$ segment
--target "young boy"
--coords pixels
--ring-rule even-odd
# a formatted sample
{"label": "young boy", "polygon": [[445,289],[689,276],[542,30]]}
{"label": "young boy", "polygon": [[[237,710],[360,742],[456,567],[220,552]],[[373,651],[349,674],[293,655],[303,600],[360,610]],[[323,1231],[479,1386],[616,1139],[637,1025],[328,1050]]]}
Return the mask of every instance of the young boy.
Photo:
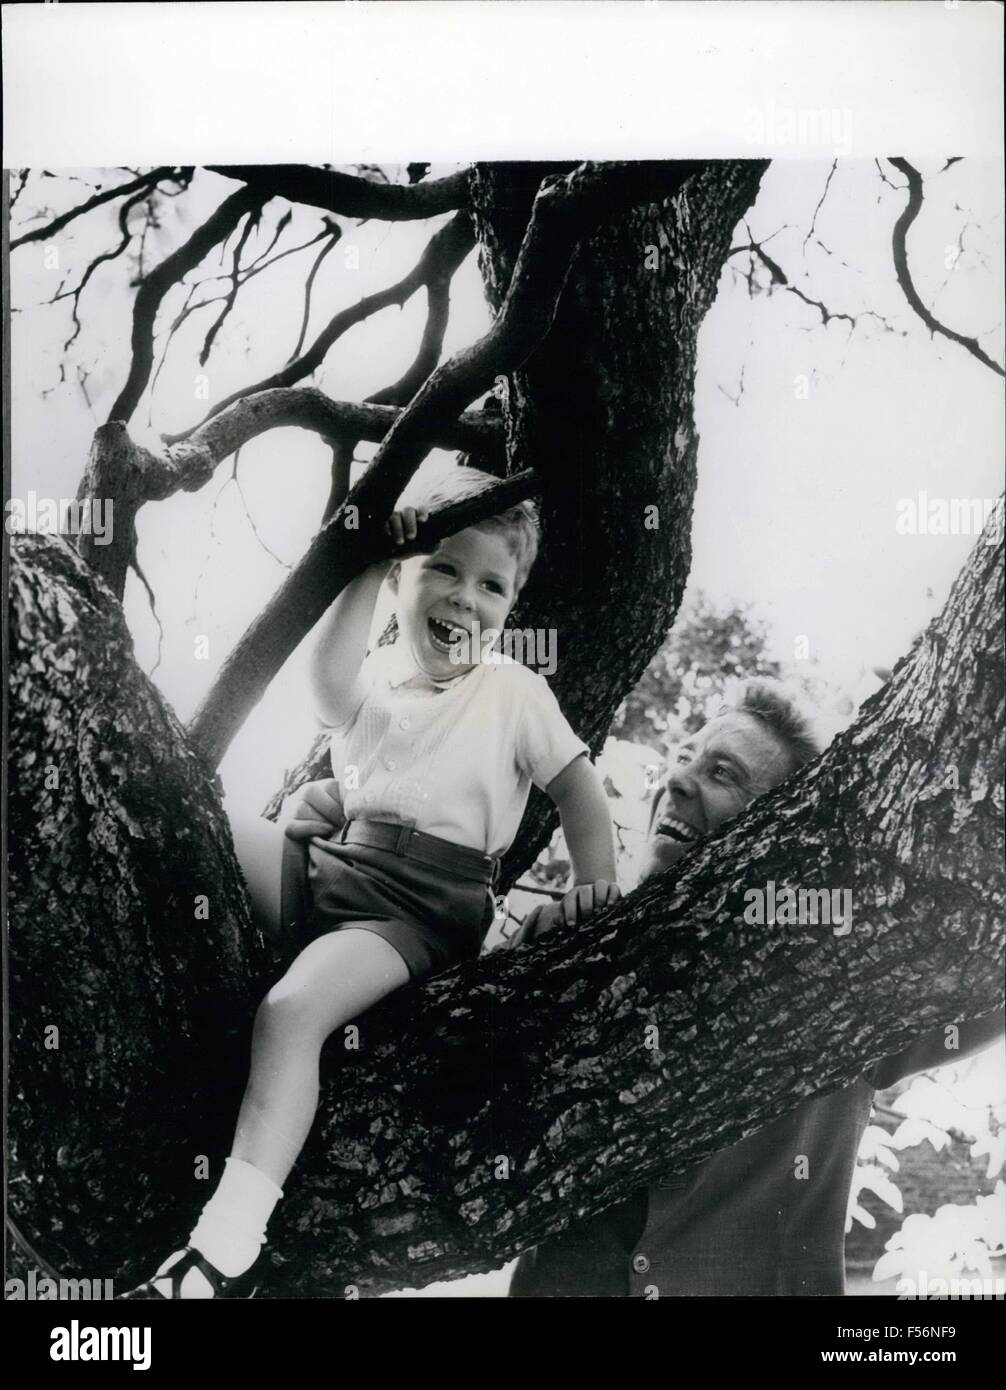
{"label": "young boy", "polygon": [[[535,560],[539,535],[533,507],[526,502],[443,540],[433,552],[373,566],[344,590],[320,623],[311,680],[318,714],[331,733],[331,758],[346,824],[332,835],[284,843],[281,881],[262,874],[261,829],[235,835],[259,915],[302,933],[306,945],[257,1011],[249,1078],[226,1171],[183,1250],[168,1257],[155,1276],[125,1298],[243,1296],[265,1237],[266,1225],[313,1123],[318,1101],[319,1051],[329,1035],[394,990],[477,954],[493,918],[493,887],[500,857],[515,837],[533,781],[547,792],[558,808],[572,864],[575,896],[590,912],[618,898],[612,827],[601,780],[542,677],[470,641],[472,634],[502,629]],[[460,467],[420,508],[397,511],[387,525],[397,547],[414,539],[430,508],[493,486],[494,478]],[[396,597],[397,641],[365,654],[378,593],[386,580]]]}

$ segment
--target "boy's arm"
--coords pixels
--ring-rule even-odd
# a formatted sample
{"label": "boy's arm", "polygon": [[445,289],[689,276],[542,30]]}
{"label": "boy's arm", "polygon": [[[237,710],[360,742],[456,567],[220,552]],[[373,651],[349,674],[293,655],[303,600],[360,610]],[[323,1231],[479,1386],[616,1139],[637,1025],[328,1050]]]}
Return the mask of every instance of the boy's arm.
{"label": "boy's arm", "polygon": [[324,726],[341,725],[354,711],[356,685],[367,647],[367,642],[380,587],[390,567],[390,560],[372,565],[348,584],[335,600],[319,623],[310,663],[310,676],[315,712]]}
{"label": "boy's arm", "polygon": [[612,822],[600,775],[585,754],[573,760],[545,789],[557,807],[571,861],[573,886],[561,902],[542,913],[571,926],[590,917],[595,911],[617,900],[620,894],[616,881],[615,849]]}
{"label": "boy's arm", "polygon": [[[320,622],[311,658],[310,675],[316,713],[324,726],[337,727],[354,714],[359,702],[357,681],[364,658],[379,590],[392,565],[390,559],[372,565],[346,586]],[[428,508],[421,506],[392,511],[384,528],[397,549],[416,539],[418,526],[429,518]]]}

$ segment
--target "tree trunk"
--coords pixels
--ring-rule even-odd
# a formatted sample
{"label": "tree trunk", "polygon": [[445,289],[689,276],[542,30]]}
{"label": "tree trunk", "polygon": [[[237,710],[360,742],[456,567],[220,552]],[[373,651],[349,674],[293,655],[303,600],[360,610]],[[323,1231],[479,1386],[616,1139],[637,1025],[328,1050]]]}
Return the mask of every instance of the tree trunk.
{"label": "tree trunk", "polygon": [[11,558],[9,805],[10,945],[9,1208],[15,1222],[32,1230],[48,1260],[88,1275],[98,1252],[115,1263],[130,1252],[125,1236],[162,1212],[165,1182],[184,1194],[192,1180],[197,1111],[208,1143],[223,1142],[232,1117],[220,1115],[215,1087],[237,1079],[245,1062],[249,1014],[271,967],[264,944],[250,925],[247,899],[214,780],[187,744],[181,726],[133,660],[133,644],[117,602],[70,545],[30,534],[13,539]]}
{"label": "tree trunk", "polygon": [[[691,1165],[937,1026],[990,1011],[1000,1001],[1005,885],[998,843],[1003,800],[1002,555],[989,524],[936,624],[826,755],[691,853],[676,875],[651,880],[587,928],[461,966],[384,1002],[331,1044],[323,1059],[320,1119],[273,1223],[265,1289],[272,1295],[371,1293],[492,1268],[576,1218],[602,1209],[654,1175]],[[139,1276],[183,1236],[219,1171],[240,1092],[240,1055],[267,955],[249,925],[215,791],[153,687],[133,666],[119,606],[62,541],[15,538],[11,654],[11,1211],[29,1241],[64,1272]],[[745,919],[748,889],[785,886],[852,891],[851,931],[841,936],[832,925],[754,925]],[[210,922],[193,919],[197,894],[210,895]],[[59,792],[44,789],[47,765],[59,767]],[[59,1028],[59,1049],[45,1047],[50,1026]]]}

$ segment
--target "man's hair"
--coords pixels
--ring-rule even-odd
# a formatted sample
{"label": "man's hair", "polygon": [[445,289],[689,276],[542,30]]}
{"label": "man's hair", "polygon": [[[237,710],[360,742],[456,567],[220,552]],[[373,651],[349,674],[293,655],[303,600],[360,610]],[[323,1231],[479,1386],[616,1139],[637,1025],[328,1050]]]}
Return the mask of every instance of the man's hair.
{"label": "man's hair", "polygon": [[821,754],[823,745],[811,719],[798,696],[781,681],[769,678],[752,678],[744,681],[732,692],[728,692],[719,713],[735,711],[746,714],[756,719],[775,736],[788,752],[792,761],[791,774]]}
{"label": "man's hair", "polygon": [[[400,498],[397,505],[425,505],[432,510],[478,495],[499,484],[499,478],[475,468],[453,464],[432,474],[427,471],[412,480]],[[472,529],[500,532],[517,563],[516,586],[518,592],[523,588],[538,552],[540,537],[540,526],[537,509],[531,501],[524,501],[472,524]]]}

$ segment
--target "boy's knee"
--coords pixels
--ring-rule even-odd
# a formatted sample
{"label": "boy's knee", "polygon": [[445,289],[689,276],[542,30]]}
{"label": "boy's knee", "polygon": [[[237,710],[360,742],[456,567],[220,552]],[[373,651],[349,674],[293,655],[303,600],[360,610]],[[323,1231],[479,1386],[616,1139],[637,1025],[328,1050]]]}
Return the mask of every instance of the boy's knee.
{"label": "boy's knee", "polygon": [[256,1028],[260,1030],[289,1032],[294,1031],[306,1034],[312,1033],[317,1027],[317,1007],[312,993],[285,976],[270,989],[260,1004],[256,1016]]}

